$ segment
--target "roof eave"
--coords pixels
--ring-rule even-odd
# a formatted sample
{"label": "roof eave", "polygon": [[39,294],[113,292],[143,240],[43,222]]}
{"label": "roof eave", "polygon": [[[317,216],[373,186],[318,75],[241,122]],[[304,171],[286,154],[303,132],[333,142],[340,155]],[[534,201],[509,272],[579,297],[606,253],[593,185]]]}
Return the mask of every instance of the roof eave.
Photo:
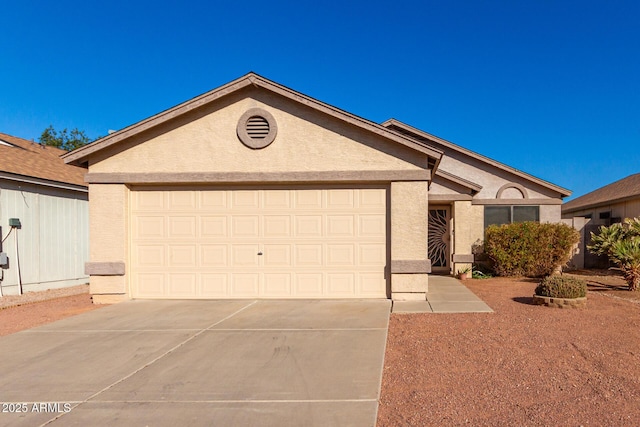
{"label": "roof eave", "polygon": [[116,143],[191,111],[229,94],[251,85],[263,88],[342,120],[386,138],[431,157],[434,165],[433,170],[436,170],[443,155],[442,151],[394,131],[383,126],[307,96],[251,72],[246,75],[226,84],[146,119],[136,123],[83,147],[77,149],[62,156],[64,162],[78,165],[87,161],[89,156]]}
{"label": "roof eave", "polygon": [[597,208],[619,203],[627,202],[627,201],[640,199],[640,194],[636,194],[614,199],[593,203],[588,203],[583,205],[573,206],[562,210],[562,213],[572,213],[578,211]]}
{"label": "roof eave", "polygon": [[413,127],[395,119],[391,118],[380,125],[387,127],[393,125],[419,135],[425,138],[430,139],[447,147],[453,150],[475,158],[505,171],[534,182],[542,186],[560,194],[561,199],[569,196],[573,193],[565,188],[561,187],[517,169],[463,147],[419,129]]}
{"label": "roof eave", "polygon": [[0,179],[6,179],[6,180],[37,185],[74,191],[86,193],[88,192],[88,186],[52,180],[30,176],[12,173],[10,172],[0,171]]}

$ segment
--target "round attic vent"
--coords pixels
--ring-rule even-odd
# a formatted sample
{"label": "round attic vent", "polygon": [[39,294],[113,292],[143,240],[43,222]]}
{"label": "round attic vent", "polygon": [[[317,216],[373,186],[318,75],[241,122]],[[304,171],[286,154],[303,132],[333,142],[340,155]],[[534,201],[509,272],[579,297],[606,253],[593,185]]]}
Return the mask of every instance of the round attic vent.
{"label": "round attic vent", "polygon": [[271,114],[260,108],[252,108],[245,112],[239,120],[237,126],[237,135],[241,142],[246,146],[253,149],[260,149],[266,147],[274,141],[277,131],[277,126],[275,120]]}

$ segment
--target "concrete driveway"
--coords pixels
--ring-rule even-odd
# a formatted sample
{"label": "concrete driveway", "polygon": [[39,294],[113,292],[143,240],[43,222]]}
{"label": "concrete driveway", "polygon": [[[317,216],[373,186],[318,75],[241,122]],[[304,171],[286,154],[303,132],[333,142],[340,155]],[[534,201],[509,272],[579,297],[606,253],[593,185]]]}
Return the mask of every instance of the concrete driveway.
{"label": "concrete driveway", "polygon": [[160,426],[242,426],[246,425],[275,426],[375,426],[390,308],[390,300],[308,300],[300,301],[286,300],[172,301],[133,301],[107,307],[41,327],[0,338],[0,376],[0,426],[26,425],[71,426],[101,425]]}

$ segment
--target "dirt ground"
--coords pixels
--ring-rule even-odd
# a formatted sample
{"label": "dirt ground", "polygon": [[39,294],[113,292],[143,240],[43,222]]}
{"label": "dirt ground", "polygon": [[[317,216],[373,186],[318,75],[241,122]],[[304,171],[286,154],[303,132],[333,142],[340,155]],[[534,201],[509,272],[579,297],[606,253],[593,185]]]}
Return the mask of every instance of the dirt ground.
{"label": "dirt ground", "polygon": [[0,297],[0,336],[6,335],[21,331],[102,307],[92,303],[88,285],[75,286],[77,287],[37,292],[31,292],[20,295],[15,295]]}
{"label": "dirt ground", "polygon": [[563,309],[532,305],[532,295],[538,281],[526,279],[517,280],[502,278],[464,281],[465,285],[486,302],[495,312],[472,314],[395,314],[391,316],[377,426],[447,426],[456,425],[495,426],[640,426],[640,294],[624,290],[625,284],[619,276],[601,272],[591,277],[585,272],[577,272],[589,282],[588,305],[583,309]]}

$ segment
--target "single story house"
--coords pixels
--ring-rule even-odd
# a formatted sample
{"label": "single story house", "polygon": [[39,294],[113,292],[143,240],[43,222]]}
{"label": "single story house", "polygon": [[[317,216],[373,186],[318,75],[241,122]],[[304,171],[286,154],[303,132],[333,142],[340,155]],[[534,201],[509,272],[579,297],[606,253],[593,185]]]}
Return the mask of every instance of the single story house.
{"label": "single story house", "polygon": [[89,278],[84,272],[84,264],[89,260],[88,188],[84,180],[86,168],[65,164],[60,156],[67,152],[56,148],[42,145],[0,132],[0,242],[0,295],[12,295],[30,291],[38,291],[87,283]]}
{"label": "single story house", "polygon": [[590,243],[591,232],[597,233],[599,226],[622,222],[626,218],[640,217],[640,173],[636,173],[590,192],[567,202],[562,205],[562,214],[563,222],[570,224],[580,231],[582,237],[578,253],[572,260],[573,266],[577,268],[605,268],[609,265],[607,257],[593,255],[585,249]]}
{"label": "single story house", "polygon": [[559,222],[562,199],[571,192],[393,119],[379,125],[307,96],[251,72],[234,81],[64,155],[66,163],[89,167],[91,261],[86,265],[95,302],[113,302],[131,298],[390,298],[398,300],[425,300],[429,274],[450,274],[472,263],[487,224],[526,220]]}

